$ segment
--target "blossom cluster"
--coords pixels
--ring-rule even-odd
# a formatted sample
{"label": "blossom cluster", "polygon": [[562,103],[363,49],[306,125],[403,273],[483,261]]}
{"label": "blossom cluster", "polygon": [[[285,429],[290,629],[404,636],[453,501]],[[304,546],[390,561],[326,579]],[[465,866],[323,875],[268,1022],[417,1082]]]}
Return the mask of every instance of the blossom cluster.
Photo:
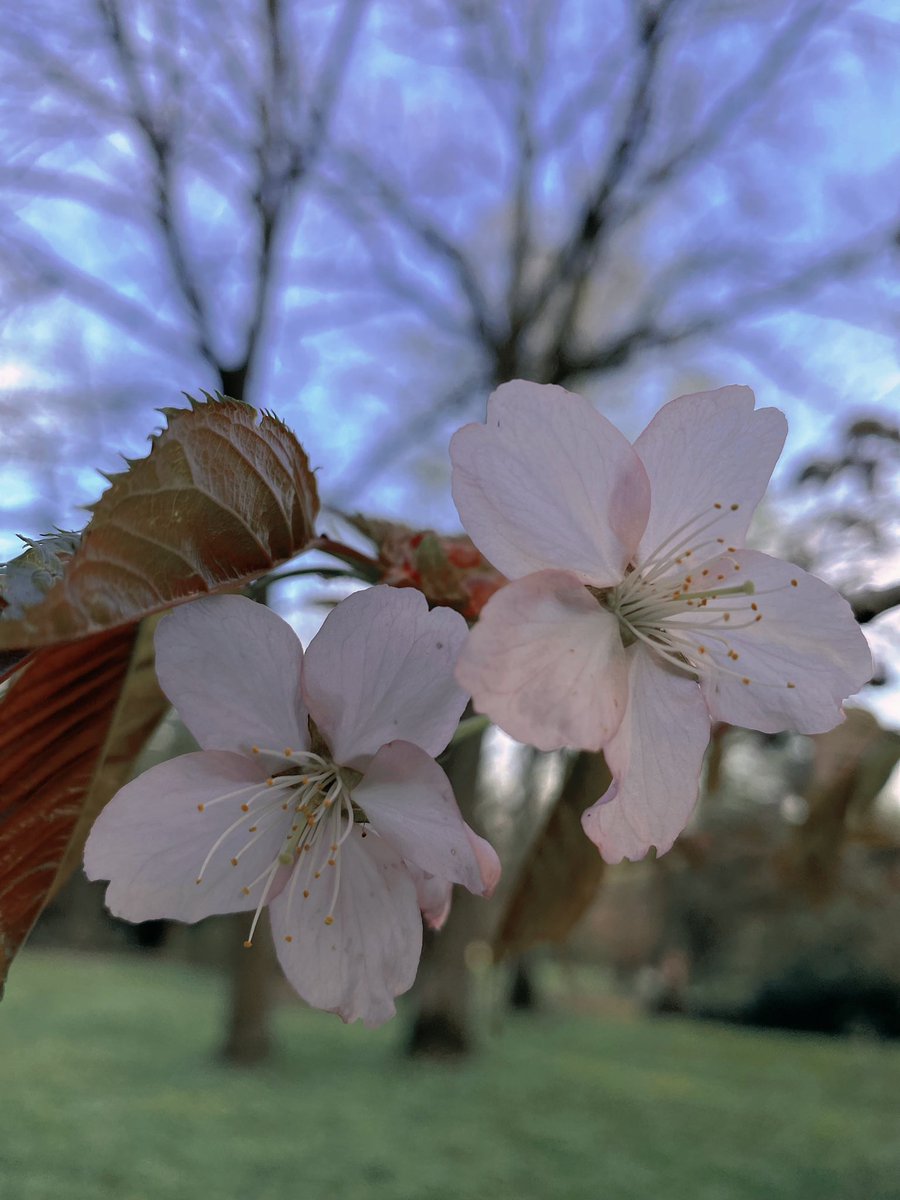
{"label": "blossom cluster", "polygon": [[871,655],[846,601],[815,576],[743,545],[783,444],[787,423],[776,409],[757,409],[750,389],[735,386],[679,398],[664,406],[633,444],[587,401],[560,388],[517,381],[500,387],[489,399],[486,423],[466,425],[452,439],[453,496],[476,551],[479,578],[494,570],[474,627],[450,607],[430,607],[408,576],[349,596],[330,613],[305,652],[288,623],[243,596],[210,597],[178,608],[161,622],[156,637],[158,680],[201,749],[153,768],[124,787],[99,816],[85,850],[88,877],[110,879],[106,901],[114,913],[133,922],[159,916],[193,922],[213,913],[248,911],[248,945],[267,906],[279,960],[291,984],[311,1004],[375,1026],[394,1014],[394,998],[412,986],[421,949],[422,920],[438,929],[448,914],[453,883],[489,897],[501,868],[494,850],[466,825],[437,757],[451,739],[468,700],[510,735],[541,749],[604,750],[613,784],[583,815],[583,828],[609,863],[667,851],[693,812],[711,721],[766,731],[824,732],[842,720],[841,702],[870,679]]}

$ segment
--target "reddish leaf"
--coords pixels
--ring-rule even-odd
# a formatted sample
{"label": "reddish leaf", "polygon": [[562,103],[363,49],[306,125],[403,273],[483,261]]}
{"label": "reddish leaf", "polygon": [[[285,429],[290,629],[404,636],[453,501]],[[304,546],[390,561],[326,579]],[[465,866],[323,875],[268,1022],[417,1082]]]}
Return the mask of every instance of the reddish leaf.
{"label": "reddish leaf", "polygon": [[137,625],[99,635],[79,643],[44,648],[35,653],[9,686],[3,698],[0,728],[0,981],[42,907],[56,877],[99,762],[131,660],[137,632]]}
{"label": "reddish leaf", "polygon": [[586,836],[581,826],[581,813],[607,790],[612,778],[601,753],[580,752],[575,758],[557,801],[526,857],[502,918],[498,924],[494,942],[495,955],[499,958],[518,954],[541,942],[563,941],[593,901],[603,876],[605,865],[596,847]]}
{"label": "reddish leaf", "polygon": [[111,485],[95,506],[81,544],[45,597],[18,616],[0,619],[0,649],[14,650],[69,641],[128,624],[191,597],[244,583],[301,552],[311,540],[318,504],[315,481],[302,446],[279,420],[234,400],[209,399],[204,403],[191,400],[191,409],[165,409],[168,426],[152,439],[150,454],[110,480]]}
{"label": "reddish leaf", "polygon": [[[411,586],[422,590],[431,605],[444,605],[456,609],[470,622],[476,620],[484,604],[507,580],[485,559],[466,535],[440,535],[430,530],[417,530],[405,525],[385,520],[367,518],[358,514],[345,519],[373,542],[378,556],[374,576],[377,581],[400,587]],[[321,538],[321,548],[339,558],[344,547]]]}
{"label": "reddish leaf", "polygon": [[45,901],[51,901],[70,876],[81,864],[85,842],[95,819],[115,793],[130,779],[135,760],[169,709],[169,702],[158,683],[155,667],[154,634],[159,618],[151,617],[141,623],[132,653],[130,664],[97,766],[84,797],[69,843]]}

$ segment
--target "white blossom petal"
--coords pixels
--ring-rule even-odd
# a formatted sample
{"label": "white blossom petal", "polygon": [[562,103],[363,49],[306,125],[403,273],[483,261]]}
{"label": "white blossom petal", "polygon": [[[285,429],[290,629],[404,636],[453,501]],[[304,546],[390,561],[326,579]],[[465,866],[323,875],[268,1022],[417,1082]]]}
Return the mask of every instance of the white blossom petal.
{"label": "white blossom petal", "polygon": [[424,596],[416,590],[377,586],[351,595],[331,611],[307,650],[302,690],[314,720],[327,739],[336,762],[362,769],[383,744],[399,739],[414,743],[433,757],[445,747],[454,732],[468,698],[453,677],[453,669],[466,633],[465,619],[448,608],[429,610]]}
{"label": "white blossom petal", "polygon": [[477,711],[485,713],[512,737],[545,750],[572,747],[597,750],[612,736],[621,721],[627,694],[627,672],[618,623],[573,575],[562,571],[543,571],[508,584],[489,599],[461,654],[456,676],[471,694]]}
{"label": "white blossom petal", "polygon": [[418,904],[424,919],[429,928],[436,931],[444,926],[452,905],[452,892],[453,886],[449,881],[433,876],[407,861],[405,864],[415,884]]}
{"label": "white blossom petal", "polygon": [[649,475],[651,494],[650,513],[640,543],[637,560],[642,563],[662,545],[674,546],[679,539],[666,540],[682,525],[687,525],[681,537],[687,539],[686,548],[702,543],[712,544],[704,557],[715,551],[715,537],[740,545],[745,537],[751,518],[764,493],[784,443],[787,427],[784,415],[775,408],[754,409],[754,394],[748,387],[734,386],[680,397],[663,406],[633,445]]}
{"label": "white blossom petal", "polygon": [[481,876],[481,887],[477,889],[479,894],[486,898],[491,898],[499,882],[501,874],[501,865],[499,857],[491,844],[479,835],[466,824],[466,831],[469,842],[475,855]]}
{"label": "white blossom petal", "polygon": [[402,858],[437,877],[466,886],[471,892],[482,893],[485,885],[468,829],[459,811],[449,779],[431,757],[418,747],[406,742],[393,742],[381,748],[367,768],[362,780],[353,790],[353,801],[360,806],[374,829]]}
{"label": "white blossom petal", "polygon": [[462,523],[474,543],[498,570],[513,580],[550,567],[573,572],[582,581],[604,586],[618,582],[640,539],[649,507],[649,487],[643,467],[627,439],[586,400],[559,387],[516,381],[501,386],[489,399],[486,425],[470,424],[456,432],[449,447],[453,464],[452,492]]}
{"label": "white blossom petal", "polygon": [[645,647],[639,645],[629,648],[629,698],[627,711],[618,731],[603,750],[614,781],[605,795],[582,815],[582,826],[608,863],[615,864],[626,858],[634,861],[643,858],[654,845],[659,855],[667,852],[689,819],[697,799],[702,762],[709,737],[709,717],[697,683],[686,675],[659,663]]}
{"label": "white blossom petal", "polygon": [[704,565],[713,580],[752,582],[755,592],[729,605],[729,621],[710,616],[718,623],[706,630],[691,629],[715,665],[701,676],[701,684],[710,712],[716,720],[770,733],[786,729],[809,734],[828,731],[843,720],[841,702],[859,690],[872,676],[872,661],[867,642],[846,601],[824,582],[796,566],[755,551],[741,549]]}
{"label": "white blossom petal", "polygon": [[408,990],[414,980],[421,952],[422,926],[415,883],[398,855],[373,832],[365,836],[357,826],[340,848],[340,886],[333,902],[335,867],[327,867],[321,846],[302,856],[291,879],[269,908],[277,956],[290,983],[309,1005],[339,1014],[346,1023],[361,1019],[368,1028],[381,1025],[395,1014],[394,997]]}
{"label": "white blossom petal", "polygon": [[[165,917],[192,923],[212,914],[256,909],[265,881],[253,882],[275,862],[290,824],[290,816],[281,809],[282,788],[267,788],[264,770],[258,762],[225,751],[203,751],[176,758],[151,768],[121,789],[98,816],[85,847],[84,864],[88,879],[110,879],[105,901],[112,914],[133,922]],[[203,865],[216,842],[222,839],[204,869]],[[273,877],[272,896],[283,881]]]}
{"label": "white blossom petal", "polygon": [[299,695],[303,655],[301,644],[290,625],[270,609],[241,596],[213,596],[182,605],[163,618],[156,631],[156,669],[160,684],[192,734],[203,748],[249,752],[253,744],[274,750],[308,748],[307,713]]}

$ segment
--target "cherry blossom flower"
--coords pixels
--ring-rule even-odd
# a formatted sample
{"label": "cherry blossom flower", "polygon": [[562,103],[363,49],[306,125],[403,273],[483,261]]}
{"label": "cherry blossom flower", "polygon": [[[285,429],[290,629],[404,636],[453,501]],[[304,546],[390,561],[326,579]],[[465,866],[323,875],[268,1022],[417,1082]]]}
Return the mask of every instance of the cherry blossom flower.
{"label": "cherry blossom flower", "polygon": [[491,847],[470,830],[459,813],[448,778],[434,760],[454,731],[468,697],[453,680],[453,666],[467,631],[463,618],[448,609],[429,610],[421,593],[379,586],[348,597],[331,612],[304,654],[293,629],[274,612],[239,596],[211,597],[179,608],[162,620],[156,634],[157,674],[164,690],[203,749],[153,767],[118,792],[96,821],[84,853],[88,877],[110,879],[105,901],[114,914],[131,921],[163,917],[193,922],[214,913],[253,911],[246,945],[250,946],[261,911],[268,904],[278,958],[290,982],[308,1003],[374,1027],[394,1015],[394,997],[410,988],[422,948],[421,906],[433,926],[445,919],[453,882],[487,896],[498,881],[499,863]]}
{"label": "cherry blossom flower", "polygon": [[517,381],[500,387],[489,400],[487,423],[463,426],[452,438],[453,494],[463,524],[477,547],[512,582],[489,599],[461,655],[457,676],[481,711],[511,735],[544,750],[570,747],[604,751],[614,779],[608,792],[583,815],[583,827],[609,863],[667,851],[693,812],[711,719],[764,731],[823,732],[843,720],[841,702],[871,678],[869,649],[846,601],[813,574],[743,546],[750,520],[764,492],[786,436],[786,418],[775,408],[756,410],[751,389],[735,386],[678,398],[663,407],[633,445],[585,400],[559,387]]}

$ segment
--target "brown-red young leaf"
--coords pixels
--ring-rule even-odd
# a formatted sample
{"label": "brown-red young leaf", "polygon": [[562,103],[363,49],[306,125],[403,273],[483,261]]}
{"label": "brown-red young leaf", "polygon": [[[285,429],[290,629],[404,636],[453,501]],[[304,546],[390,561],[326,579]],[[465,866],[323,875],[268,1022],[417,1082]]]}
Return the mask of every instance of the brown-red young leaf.
{"label": "brown-red young leaf", "polygon": [[137,633],[136,624],[74,643],[37,650],[3,695],[0,726],[0,981],[44,904],[66,852],[93,777],[100,762],[120,694],[129,669]]}
{"label": "brown-red young leaf", "polygon": [[95,505],[81,544],[43,599],[12,618],[0,618],[0,650],[16,650],[74,640],[125,625],[191,597],[243,584],[303,551],[313,537],[318,505],[316,485],[306,455],[295,436],[277,419],[231,399],[207,399],[206,403],[192,400],[190,409],[166,409],[167,425],[153,440],[148,457],[129,463],[129,469],[111,478],[111,485]]}
{"label": "brown-red young leaf", "polygon": [[142,622],[137,633],[130,664],[98,763],[84,797],[69,843],[45,901],[50,902],[75,870],[81,866],[84,846],[94,821],[111,798],[131,777],[135,761],[171,706],[158,683],[155,667],[154,633],[160,617],[151,617]]}

